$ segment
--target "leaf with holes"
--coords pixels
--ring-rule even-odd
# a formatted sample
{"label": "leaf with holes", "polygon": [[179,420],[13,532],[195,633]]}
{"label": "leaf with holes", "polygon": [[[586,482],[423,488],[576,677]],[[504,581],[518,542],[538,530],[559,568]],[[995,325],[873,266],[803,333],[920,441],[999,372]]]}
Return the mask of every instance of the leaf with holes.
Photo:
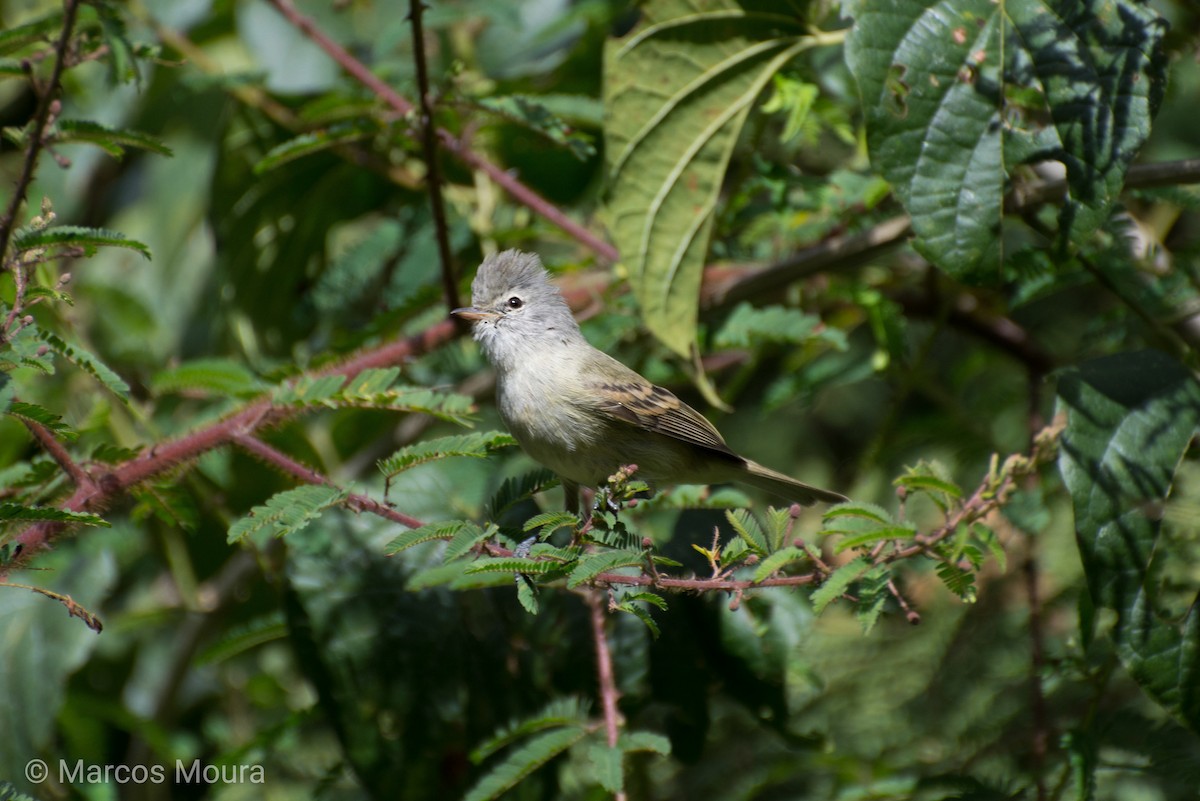
{"label": "leaf with holes", "polygon": [[1167,25],[1148,5],[1127,0],[1100,0],[1087,4],[1069,0],[982,0],[869,2],[858,0],[848,9],[855,22],[847,46],[847,59],[860,87],[872,161],[890,181],[911,216],[918,249],[941,268],[961,279],[993,280],[999,277],[1000,225],[1004,199],[1019,165],[1056,161],[1065,173],[1067,193],[1058,210],[1056,242],[1059,252],[1091,233],[1107,216],[1121,188],[1126,170],[1147,136],[1164,88],[1166,61],[1160,46]]}

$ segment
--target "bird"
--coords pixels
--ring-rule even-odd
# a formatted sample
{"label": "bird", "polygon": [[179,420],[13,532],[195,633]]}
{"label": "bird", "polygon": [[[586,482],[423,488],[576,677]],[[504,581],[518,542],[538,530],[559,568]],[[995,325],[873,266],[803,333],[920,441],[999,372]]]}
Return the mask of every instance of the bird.
{"label": "bird", "polygon": [[649,485],[743,483],[801,505],[847,502],[845,495],[800,482],[735,453],[710,421],[666,388],[656,385],[587,341],[558,288],[552,283],[537,254],[513,249],[486,256],[472,281],[472,306],[452,310],[451,315],[472,323],[473,336],[496,372],[496,408],[512,436],[529,456],[558,475],[566,495],[566,509],[577,512],[580,487],[599,488],[622,467],[636,464],[636,477]]}

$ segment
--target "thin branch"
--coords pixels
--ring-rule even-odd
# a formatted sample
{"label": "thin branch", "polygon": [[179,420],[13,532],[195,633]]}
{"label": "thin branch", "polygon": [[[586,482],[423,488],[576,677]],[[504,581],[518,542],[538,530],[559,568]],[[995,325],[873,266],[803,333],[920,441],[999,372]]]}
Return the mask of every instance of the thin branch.
{"label": "thin branch", "polygon": [[[460,307],[457,284],[451,251],[442,188],[442,181],[430,94],[429,81],[422,18],[424,7],[423,0],[410,0],[410,19],[413,31],[413,49],[420,110],[420,136],[427,172],[426,184],[430,201],[436,241],[440,259],[443,288],[448,310]],[[466,327],[468,323],[464,321],[460,324]]]}
{"label": "thin branch", "polygon": [[617,706],[619,692],[616,686],[614,669],[606,632],[606,616],[602,591],[593,590],[586,593],[584,597],[589,609],[593,638],[595,646],[598,684],[606,731],[607,743],[610,748],[615,748],[618,741],[620,720]]}
{"label": "thin branch", "polygon": [[89,474],[77,463],[73,459],[63,446],[47,428],[32,420],[22,418],[23,423],[43,448],[51,457],[67,474],[76,487],[82,489],[95,490],[95,485]]}
{"label": "thin branch", "polygon": [[46,133],[57,103],[55,96],[59,89],[80,0],[64,0],[62,30],[60,37],[55,47],[55,60],[49,81],[40,94],[29,135],[30,139],[9,206],[0,220],[0,255],[6,253],[21,207],[25,200],[35,172],[39,153],[45,145]]}
{"label": "thin branch", "polygon": [[[249,434],[238,434],[233,441],[244,449],[289,474],[307,483],[338,488],[338,485],[315,470],[304,465],[259,439]],[[410,528],[420,528],[423,522],[390,507],[363,494],[350,492],[347,496],[347,506],[357,512],[369,512]]]}
{"label": "thin branch", "polygon": [[[502,168],[476,153],[461,140],[445,129],[438,127],[435,132],[445,148],[465,164],[486,174],[519,202],[538,214],[607,261],[617,261],[619,254],[614,247],[562,212],[555,206]],[[298,11],[290,0],[268,0],[280,13],[323,50],[343,69],[401,115],[408,116],[415,110],[414,105],[376,76],[361,62],[322,32],[315,22]]]}

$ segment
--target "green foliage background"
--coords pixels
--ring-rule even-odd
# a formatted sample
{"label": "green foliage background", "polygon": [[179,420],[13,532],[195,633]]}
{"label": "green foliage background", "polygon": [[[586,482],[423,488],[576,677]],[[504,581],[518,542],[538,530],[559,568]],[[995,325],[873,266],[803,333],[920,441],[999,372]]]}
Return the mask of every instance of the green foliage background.
{"label": "green foliage background", "polygon": [[[0,204],[15,209],[0,278],[0,570],[0,746],[0,798],[807,799],[1185,799],[1200,787],[1200,471],[1190,447],[1200,412],[1196,371],[1200,236],[1197,11],[1190,3],[1062,0],[846,2],[527,0],[432,2],[423,15],[446,218],[440,230],[427,189],[409,8],[368,1],[298,4],[317,29],[409,103],[405,110],[350,75],[283,13],[287,0],[90,2],[79,6],[60,94],[24,205],[11,203],[30,149],[41,88],[50,85],[65,6],[40,0],[0,0]],[[502,432],[482,356],[448,321],[438,234],[445,235],[460,293],[483,254],[514,246],[540,252],[582,314],[589,339],[711,415],[739,453],[855,499],[841,509],[771,514],[767,498],[685,488],[637,504],[614,488],[619,514],[598,513],[592,553],[569,549],[559,490]],[[174,765],[263,765],[265,785],[60,782],[58,765]],[[588,599],[604,604],[622,720],[616,747],[607,742]],[[778,585],[732,591],[702,584],[711,575]],[[544,198],[542,208],[505,190],[505,173]],[[67,508],[87,480],[106,502]],[[24,771],[35,757],[52,766],[50,781],[31,782]]]}

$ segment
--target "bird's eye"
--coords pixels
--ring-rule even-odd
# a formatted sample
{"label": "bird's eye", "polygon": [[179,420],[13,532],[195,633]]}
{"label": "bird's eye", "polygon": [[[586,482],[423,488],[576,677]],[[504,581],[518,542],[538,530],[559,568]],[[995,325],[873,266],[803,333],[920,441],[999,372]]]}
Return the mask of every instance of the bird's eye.
{"label": "bird's eye", "polygon": [[517,309],[521,308],[524,304],[523,300],[520,297],[514,296],[509,298],[507,302],[507,306],[511,309]]}

